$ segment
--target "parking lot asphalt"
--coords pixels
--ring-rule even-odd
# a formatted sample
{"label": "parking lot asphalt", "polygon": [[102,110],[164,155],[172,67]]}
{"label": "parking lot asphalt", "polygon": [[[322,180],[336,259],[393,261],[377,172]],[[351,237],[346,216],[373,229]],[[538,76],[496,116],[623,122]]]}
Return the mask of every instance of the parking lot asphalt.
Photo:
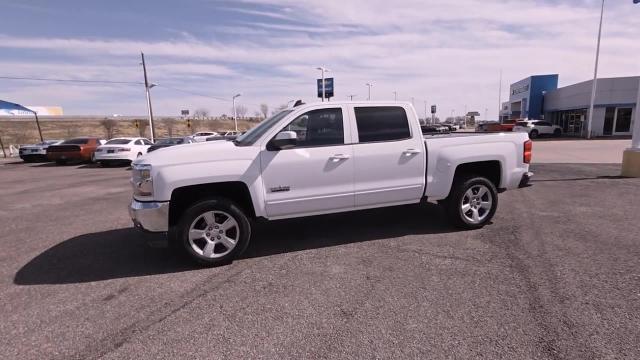
{"label": "parking lot asphalt", "polygon": [[0,359],[90,359],[337,358],[640,359],[640,179],[620,179],[618,164],[538,164],[532,167],[536,177],[531,187],[502,194],[494,222],[479,231],[460,231],[448,225],[439,206],[426,204],[260,224],[245,256],[228,266],[201,269],[173,256],[162,244],[159,236],[142,234],[132,229],[126,210],[130,195],[127,168],[10,164],[0,165],[0,339]]}

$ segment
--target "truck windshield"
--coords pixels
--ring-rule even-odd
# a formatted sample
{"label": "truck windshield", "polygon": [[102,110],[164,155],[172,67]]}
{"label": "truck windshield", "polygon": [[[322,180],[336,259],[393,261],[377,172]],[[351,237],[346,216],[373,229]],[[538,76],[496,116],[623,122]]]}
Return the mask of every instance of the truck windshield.
{"label": "truck windshield", "polygon": [[284,110],[263,121],[255,127],[251,129],[244,134],[238,137],[234,140],[234,144],[238,146],[250,146],[254,144],[260,137],[268,131],[283,118],[294,110]]}

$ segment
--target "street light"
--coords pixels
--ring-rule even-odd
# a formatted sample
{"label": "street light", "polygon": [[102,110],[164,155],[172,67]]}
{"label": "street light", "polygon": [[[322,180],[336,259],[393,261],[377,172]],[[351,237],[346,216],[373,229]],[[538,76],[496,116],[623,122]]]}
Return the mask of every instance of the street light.
{"label": "street light", "polygon": [[330,72],[330,70],[326,68],[321,66],[322,67],[317,67],[316,69],[321,71],[321,75],[322,95],[322,100],[324,103],[325,95],[325,88],[324,73],[326,72]]}
{"label": "street light", "polygon": [[236,108],[235,101],[236,98],[241,96],[240,92],[232,97],[233,108],[234,118],[235,131],[238,131],[237,118]]}
{"label": "street light", "polygon": [[394,101],[398,102],[397,101],[397,91],[393,91],[394,97]]}
{"label": "street light", "polygon": [[367,100],[371,101],[371,87],[373,86],[372,82],[369,82],[365,84],[368,88],[368,96]]}
{"label": "street light", "polygon": [[352,95],[348,95],[348,97],[349,97],[352,102],[353,100],[353,98],[358,95],[352,94]]}
{"label": "street light", "polygon": [[597,43],[595,62],[594,76],[592,86],[592,91],[589,110],[588,114],[587,131],[587,139],[591,139],[591,131],[593,115],[595,98],[596,97],[597,79],[598,68],[600,47],[601,39],[602,28],[605,0],[602,0],[601,10]]}
{"label": "street light", "polygon": [[[639,79],[637,98],[635,108],[635,120],[633,125],[632,140],[631,147],[627,149],[623,152],[622,169],[621,175],[631,177],[640,177],[640,77]],[[640,4],[640,0],[633,0],[633,4]]]}

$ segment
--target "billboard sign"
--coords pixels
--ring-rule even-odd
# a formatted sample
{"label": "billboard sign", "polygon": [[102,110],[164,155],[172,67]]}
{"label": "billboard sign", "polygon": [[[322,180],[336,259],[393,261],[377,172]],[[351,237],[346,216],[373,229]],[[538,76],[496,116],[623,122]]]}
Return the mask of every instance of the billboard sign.
{"label": "billboard sign", "polygon": [[436,105],[431,105],[431,114],[436,114]]}
{"label": "billboard sign", "polygon": [[181,115],[184,116],[188,116],[189,114],[189,110],[181,110]]}
{"label": "billboard sign", "polygon": [[10,107],[0,107],[0,116],[27,116],[32,117],[34,112],[41,116],[59,116],[63,115],[62,107],[58,106],[25,106],[26,109],[22,108]]}
{"label": "billboard sign", "polygon": [[[330,98],[334,96],[334,78],[326,78],[324,79],[325,93],[325,98]],[[319,98],[322,98],[322,79],[317,79],[317,93]]]}

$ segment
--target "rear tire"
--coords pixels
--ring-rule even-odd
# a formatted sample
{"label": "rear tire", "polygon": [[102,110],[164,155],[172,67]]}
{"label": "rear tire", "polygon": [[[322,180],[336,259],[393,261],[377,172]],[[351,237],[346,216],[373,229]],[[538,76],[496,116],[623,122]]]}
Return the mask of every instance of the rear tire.
{"label": "rear tire", "polygon": [[61,160],[59,159],[54,162],[58,165],[64,165],[68,162],[65,160]]}
{"label": "rear tire", "polygon": [[455,179],[450,193],[443,203],[449,219],[454,226],[465,229],[476,229],[481,228],[491,221],[497,208],[498,202],[497,190],[494,184],[486,178],[475,175],[465,175]]}
{"label": "rear tire", "polygon": [[531,131],[529,134],[530,139],[535,139],[539,137],[539,134],[538,130],[534,130],[536,129],[532,130]]}
{"label": "rear tire", "polygon": [[553,133],[554,136],[556,137],[560,137],[562,135],[562,131],[559,129],[555,129]]}
{"label": "rear tire", "polygon": [[185,211],[175,228],[169,231],[170,243],[178,243],[189,258],[199,264],[209,266],[217,266],[227,264],[239,256],[248,246],[251,235],[251,226],[249,220],[240,207],[225,198],[216,197],[195,203]]}

